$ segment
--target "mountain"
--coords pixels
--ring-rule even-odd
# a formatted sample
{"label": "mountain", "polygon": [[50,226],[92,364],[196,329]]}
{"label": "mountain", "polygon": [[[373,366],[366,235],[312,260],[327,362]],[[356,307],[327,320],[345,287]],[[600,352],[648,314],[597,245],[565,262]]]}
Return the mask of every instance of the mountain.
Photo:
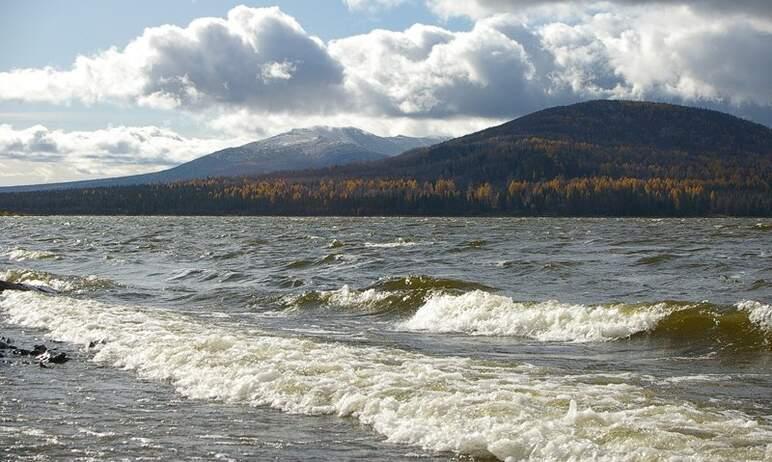
{"label": "mountain", "polygon": [[688,178],[713,178],[728,172],[753,175],[763,174],[769,177],[772,152],[772,129],[717,111],[660,103],[599,100],[543,110],[495,127],[428,147],[418,148],[395,157],[374,163],[303,173],[302,177],[327,176],[408,176],[419,179],[451,178],[464,184],[479,182],[505,182],[515,179],[530,181],[593,176],[644,178],[663,177],[683,179]]}
{"label": "mountain", "polygon": [[213,177],[252,176],[281,171],[317,168],[383,159],[417,148],[441,142],[444,138],[381,137],[353,127],[317,127],[297,129],[269,138],[237,147],[224,149],[161,172],[115,178],[0,188],[0,192],[13,192],[122,186],[172,182]]}
{"label": "mountain", "polygon": [[[460,215],[677,216],[772,216],[772,129],[716,111],[665,104],[623,101],[592,101],[569,106],[550,108],[489,129],[426,147],[419,147],[393,157],[317,169],[279,171],[252,178],[223,177],[199,182],[47,192],[0,194],[0,210],[27,213],[91,214],[223,214],[281,215]],[[335,147],[350,143],[337,141]]]}
{"label": "mountain", "polygon": [[164,181],[210,177],[251,176],[273,172],[316,168],[377,160],[397,155],[411,149],[436,143],[443,140],[436,138],[411,138],[402,136],[388,138],[380,137],[356,128],[313,127],[304,129],[298,129],[260,141],[235,148],[229,148],[200,158],[163,172]]}

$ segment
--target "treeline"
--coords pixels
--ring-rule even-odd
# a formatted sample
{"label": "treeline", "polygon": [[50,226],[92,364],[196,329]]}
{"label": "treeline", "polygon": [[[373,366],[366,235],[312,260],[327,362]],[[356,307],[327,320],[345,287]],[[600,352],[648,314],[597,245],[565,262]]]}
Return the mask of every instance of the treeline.
{"label": "treeline", "polygon": [[549,139],[538,137],[497,137],[471,142],[464,139],[414,151],[389,160],[381,165],[348,166],[329,169],[327,176],[350,177],[375,176],[408,177],[426,180],[449,178],[469,183],[490,182],[500,184],[513,179],[537,182],[561,177],[566,178],[600,177],[649,179],[658,178],[670,178],[680,180],[713,180],[733,182],[743,178],[769,179],[772,175],[772,153],[745,152],[723,153],[716,151],[684,151],[676,149],[659,149],[651,146],[633,145],[604,145]]}
{"label": "treeline", "polygon": [[362,216],[373,215],[487,215],[646,216],[698,216],[721,215],[746,216],[772,216],[772,193],[769,182],[757,177],[704,180],[665,178],[636,179],[595,176],[567,179],[560,178],[540,181],[514,180],[499,184],[488,182],[461,184],[450,178],[422,181],[410,178],[358,178],[291,181],[284,179],[213,179],[158,185],[0,194],[0,209],[32,214],[219,215],[294,215],[303,216],[326,215]]}

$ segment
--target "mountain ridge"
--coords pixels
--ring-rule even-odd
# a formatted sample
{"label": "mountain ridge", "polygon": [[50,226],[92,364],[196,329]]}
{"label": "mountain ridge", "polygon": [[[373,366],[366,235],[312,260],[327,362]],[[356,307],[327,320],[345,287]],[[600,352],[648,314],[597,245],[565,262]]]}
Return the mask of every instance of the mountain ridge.
{"label": "mountain ridge", "polygon": [[323,167],[384,159],[417,147],[440,142],[443,138],[425,137],[421,138],[404,136],[382,137],[354,127],[313,126],[305,128],[298,128],[261,140],[234,147],[225,148],[162,171],[121,177],[32,185],[0,187],[0,192],[17,192],[123,186],[173,182],[224,176],[252,176],[282,171]]}
{"label": "mountain ridge", "polygon": [[276,172],[256,177],[227,177],[160,185],[10,194],[0,194],[0,210],[26,213],[88,214],[285,215],[457,215],[666,216],[772,216],[772,129],[719,112],[658,103],[615,101],[594,101],[544,110],[467,136],[416,149],[391,158],[312,170]]}
{"label": "mountain ridge", "polygon": [[[503,124],[430,146],[417,148],[394,157],[356,166],[344,166],[309,172],[297,172],[296,177],[311,178],[322,176],[409,176],[421,179],[441,177],[477,181],[504,181],[515,178],[528,180],[594,175],[646,177],[663,175],[663,169],[680,165],[686,168],[684,174],[667,173],[680,178],[686,176],[688,168],[705,170],[704,161],[737,162],[748,167],[752,160],[772,154],[772,129],[731,115],[712,110],[669,104],[619,100],[594,100],[566,106],[559,106],[535,112]],[[622,167],[626,163],[638,164],[638,170]]]}

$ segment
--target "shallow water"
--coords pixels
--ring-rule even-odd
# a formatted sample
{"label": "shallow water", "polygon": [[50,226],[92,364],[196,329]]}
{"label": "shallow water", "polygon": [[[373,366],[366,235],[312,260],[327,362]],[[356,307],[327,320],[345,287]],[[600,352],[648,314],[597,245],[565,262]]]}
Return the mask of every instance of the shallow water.
{"label": "shallow water", "polygon": [[22,364],[17,358],[0,359],[0,451],[11,460],[213,459],[298,460],[492,459],[721,460],[771,460],[772,449],[772,222],[740,219],[550,219],[291,218],[25,217],[0,219],[0,278],[55,288],[61,294],[7,293],[0,295],[0,333],[27,347],[43,341],[75,356],[73,361],[47,369]]}

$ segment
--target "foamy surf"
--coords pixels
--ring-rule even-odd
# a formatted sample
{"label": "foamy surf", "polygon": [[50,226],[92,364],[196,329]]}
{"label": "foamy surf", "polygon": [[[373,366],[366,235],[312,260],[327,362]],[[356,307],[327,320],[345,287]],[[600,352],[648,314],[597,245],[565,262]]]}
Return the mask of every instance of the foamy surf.
{"label": "foamy surf", "polygon": [[402,238],[398,238],[396,241],[390,242],[365,242],[363,247],[370,248],[389,248],[408,247],[412,247],[418,245],[418,243],[411,241],[406,240]]}
{"label": "foamy surf", "polygon": [[623,304],[599,305],[570,304],[554,301],[529,303],[515,302],[512,298],[478,290],[459,295],[437,294],[430,297],[411,318],[397,324],[400,329],[441,333],[455,332],[481,336],[518,336],[543,341],[584,342],[602,342],[624,339],[642,333],[692,340],[713,341],[736,347],[770,347],[772,336],[772,307],[753,301],[742,302],[722,312],[708,303],[687,303],[665,302],[633,305]]}
{"label": "foamy surf", "polygon": [[262,331],[212,326],[179,314],[29,293],[0,294],[0,308],[10,322],[23,326],[47,330],[52,338],[84,345],[96,340],[106,341],[94,352],[94,362],[132,370],[144,378],[171,383],[181,395],[196,399],[212,399],[252,405],[267,405],[292,413],[349,415],[386,437],[390,442],[414,445],[427,449],[509,460],[762,460],[772,455],[772,429],[740,412],[698,407],[689,402],[655,397],[650,390],[624,383],[587,383],[572,381],[526,364],[502,365],[455,357],[441,358],[394,349],[315,342],[297,338],[279,338]]}
{"label": "foamy surf", "polygon": [[757,301],[746,300],[737,304],[737,309],[747,312],[750,320],[755,324],[769,331],[772,331],[772,305],[763,304]]}
{"label": "foamy surf", "polygon": [[60,257],[50,251],[32,250],[19,248],[7,252],[6,255],[9,260],[20,262],[31,260],[56,259],[60,259]]}
{"label": "foamy surf", "polygon": [[42,271],[26,270],[9,270],[0,272],[0,280],[4,280],[9,282],[20,283],[36,287],[53,289],[58,292],[69,292],[78,293],[90,290],[109,288],[115,285],[112,281],[92,275],[84,277],[76,276],[68,276],[58,275]]}
{"label": "foamy surf", "polygon": [[409,319],[399,324],[399,328],[443,333],[454,332],[492,336],[520,336],[542,341],[593,342],[619,339],[650,329],[671,312],[665,304],[655,305],[646,310],[633,310],[624,305],[592,306],[551,301],[536,303],[520,303],[508,297],[477,290],[460,295],[441,294],[433,296]]}

